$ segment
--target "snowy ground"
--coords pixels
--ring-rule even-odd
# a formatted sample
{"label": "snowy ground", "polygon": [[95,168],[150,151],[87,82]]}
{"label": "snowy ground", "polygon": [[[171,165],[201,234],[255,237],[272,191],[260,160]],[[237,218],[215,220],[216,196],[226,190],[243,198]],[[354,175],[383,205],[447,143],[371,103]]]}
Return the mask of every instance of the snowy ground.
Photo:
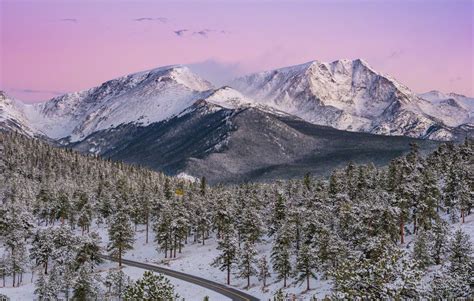
{"label": "snowy ground", "polygon": [[[144,227],[140,226],[136,234],[136,239],[133,250],[125,254],[124,258],[144,262],[151,263],[222,283],[226,283],[226,273],[209,265],[217,255],[215,238],[207,240],[205,245],[190,242],[184,247],[183,252],[174,259],[165,259],[163,253],[158,253],[153,242],[153,232],[149,235],[150,242],[146,245]],[[183,298],[190,301],[201,301],[205,296],[209,296],[211,301],[225,301],[229,299],[208,289],[176,279],[168,277],[175,286],[177,293]],[[267,280],[268,285],[265,291],[262,291],[261,285],[255,276],[251,278],[251,287],[246,291],[246,279],[239,279],[233,276],[231,280],[231,285],[263,300],[271,299],[276,291],[282,288],[282,281],[277,281],[274,276]],[[314,294],[319,299],[331,293],[331,282],[318,279],[311,282],[311,291],[305,292],[305,284],[297,284],[290,280],[288,287],[283,291],[290,295],[295,294],[298,300],[309,300]],[[34,300],[34,286],[31,282],[31,274],[25,274],[23,279],[25,283],[18,288],[11,288],[11,278],[7,278],[7,288],[0,288],[0,293],[6,294],[13,300]],[[474,214],[466,218],[465,224],[458,223],[451,225],[452,233],[460,227],[469,234],[472,242],[474,242]],[[133,279],[140,278],[144,271],[138,268],[130,267],[125,267],[123,271]],[[270,258],[271,243],[263,243],[258,246],[259,257],[265,255]],[[117,268],[117,263],[103,263],[99,268],[103,276],[110,268]],[[106,230],[102,224],[100,227],[94,226],[93,230],[98,231],[103,238],[103,245],[107,243]],[[433,272],[438,267],[434,266],[429,268]],[[407,245],[412,237],[407,236]]]}

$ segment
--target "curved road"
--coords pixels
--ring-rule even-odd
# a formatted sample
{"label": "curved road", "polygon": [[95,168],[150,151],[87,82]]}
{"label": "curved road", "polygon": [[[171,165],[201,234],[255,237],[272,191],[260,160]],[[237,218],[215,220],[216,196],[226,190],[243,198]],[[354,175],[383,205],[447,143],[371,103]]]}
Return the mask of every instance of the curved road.
{"label": "curved road", "polygon": [[[229,298],[234,301],[257,301],[261,300],[253,296],[247,294],[236,289],[202,278],[180,272],[150,264],[133,261],[125,259],[122,259],[122,263],[126,265],[161,273],[169,276],[175,278],[191,283],[201,286],[216,292],[225,296]],[[118,259],[112,257],[107,255],[100,255],[101,258],[112,261],[118,262]]]}

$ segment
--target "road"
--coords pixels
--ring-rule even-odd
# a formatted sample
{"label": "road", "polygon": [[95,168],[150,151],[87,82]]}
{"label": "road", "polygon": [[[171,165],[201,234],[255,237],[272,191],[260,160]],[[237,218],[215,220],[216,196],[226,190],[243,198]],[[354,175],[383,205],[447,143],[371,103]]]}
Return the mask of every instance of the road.
{"label": "road", "polygon": [[[126,265],[135,267],[151,271],[158,272],[171,277],[178,279],[201,286],[223,295],[229,298],[234,301],[259,301],[260,299],[235,289],[222,284],[211,281],[206,279],[191,275],[169,269],[146,263],[122,259],[122,263]],[[101,258],[112,261],[118,262],[118,259],[112,257],[107,255],[100,255]]]}

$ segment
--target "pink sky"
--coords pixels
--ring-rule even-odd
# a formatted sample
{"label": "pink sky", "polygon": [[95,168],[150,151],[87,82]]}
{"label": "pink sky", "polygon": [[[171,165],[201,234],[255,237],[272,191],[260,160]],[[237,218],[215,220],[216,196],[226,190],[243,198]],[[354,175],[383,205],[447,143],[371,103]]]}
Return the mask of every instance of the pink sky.
{"label": "pink sky", "polygon": [[[118,76],[169,64],[192,64],[196,70],[220,84],[236,75],[306,62],[312,60],[331,61],[342,58],[363,58],[377,70],[392,76],[416,92],[438,89],[444,92],[456,92],[473,96],[473,72],[474,68],[473,47],[473,1],[306,1],[302,0],[282,1],[247,0],[241,1],[211,0],[167,1],[67,0],[38,0],[32,1],[0,0],[0,88],[17,98],[29,102],[48,99],[60,93],[86,89]],[[175,31],[187,29],[181,37]]]}

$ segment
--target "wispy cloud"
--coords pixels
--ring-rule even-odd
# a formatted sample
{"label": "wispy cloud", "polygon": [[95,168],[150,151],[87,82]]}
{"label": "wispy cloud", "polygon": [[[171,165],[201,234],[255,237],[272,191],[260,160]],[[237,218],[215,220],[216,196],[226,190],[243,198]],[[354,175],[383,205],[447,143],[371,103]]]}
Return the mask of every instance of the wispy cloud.
{"label": "wispy cloud", "polygon": [[180,30],[175,30],[174,32],[178,37],[182,37],[186,34],[185,33],[189,31],[188,29],[178,29]]}
{"label": "wispy cloud", "polygon": [[66,93],[66,92],[63,91],[49,90],[31,89],[27,88],[14,88],[10,91],[17,92],[32,94],[48,94],[57,96],[58,95],[62,95]]}
{"label": "wispy cloud", "polygon": [[462,80],[462,77],[460,76],[455,76],[457,77],[450,78],[449,81],[451,84]]}
{"label": "wispy cloud", "polygon": [[199,36],[207,38],[209,33],[212,31],[208,29],[204,29],[202,30],[193,32],[193,35],[199,35]]}
{"label": "wispy cloud", "polygon": [[219,86],[229,84],[230,81],[236,77],[244,74],[244,70],[242,70],[242,67],[239,62],[224,62],[213,58],[211,58],[204,61],[196,62],[188,65],[192,71],[205,78],[211,81],[214,85]]}
{"label": "wispy cloud", "polygon": [[64,19],[60,19],[60,21],[65,22],[77,23],[78,21],[78,19],[74,18],[62,18]]}
{"label": "wispy cloud", "polygon": [[168,18],[162,17],[141,17],[139,18],[133,19],[133,21],[140,22],[150,22],[157,21],[162,23],[166,23],[168,22]]}
{"label": "wispy cloud", "polygon": [[186,36],[189,32],[189,36],[196,36],[200,37],[205,38],[209,37],[209,35],[214,34],[228,34],[231,32],[223,30],[205,29],[194,31],[193,31],[186,29],[182,29],[180,30],[174,31],[175,34],[180,37],[183,37]]}
{"label": "wispy cloud", "polygon": [[396,59],[400,57],[404,54],[404,50],[400,49],[398,50],[396,50],[390,53],[387,57],[387,59]]}

